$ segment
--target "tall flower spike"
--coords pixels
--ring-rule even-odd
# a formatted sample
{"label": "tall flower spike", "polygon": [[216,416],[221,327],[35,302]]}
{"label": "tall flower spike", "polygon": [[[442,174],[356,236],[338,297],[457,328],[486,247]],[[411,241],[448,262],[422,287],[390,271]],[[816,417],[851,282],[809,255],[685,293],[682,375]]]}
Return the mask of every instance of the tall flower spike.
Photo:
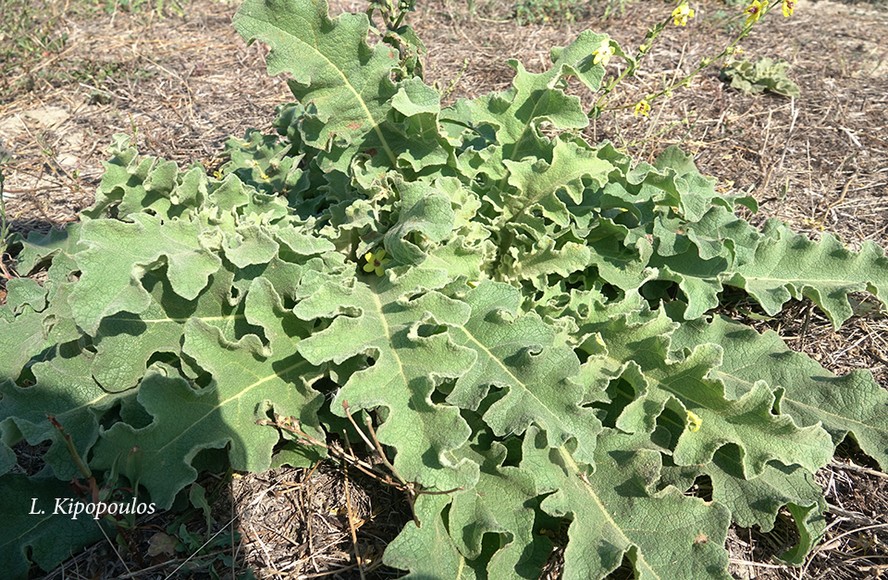
{"label": "tall flower spike", "polygon": [[694,18],[695,12],[692,8],[690,8],[687,2],[683,2],[675,8],[672,13],[673,21],[676,26],[687,26],[688,20]]}
{"label": "tall flower spike", "polygon": [[795,6],[795,0],[783,0],[782,7],[782,12],[784,17],[788,18],[792,16],[794,12]]}
{"label": "tall flower spike", "polygon": [[609,61],[614,54],[614,51],[608,38],[604,38],[598,48],[592,53],[594,57],[593,64],[597,65],[599,64],[606,67]]}
{"label": "tall flower spike", "polygon": [[765,6],[760,0],[753,0],[752,2],[744,11],[747,16],[746,21],[746,26],[750,26],[759,20],[763,14]]}

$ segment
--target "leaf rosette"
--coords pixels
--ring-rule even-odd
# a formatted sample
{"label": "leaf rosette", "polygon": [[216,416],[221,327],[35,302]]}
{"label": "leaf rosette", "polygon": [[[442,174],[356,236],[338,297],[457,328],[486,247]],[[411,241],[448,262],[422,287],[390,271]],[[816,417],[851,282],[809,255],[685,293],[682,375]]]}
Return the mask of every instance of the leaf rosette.
{"label": "leaf rosette", "polygon": [[[534,74],[513,60],[514,80],[507,90],[442,107],[440,94],[419,77],[418,46],[400,50],[415,34],[408,27],[379,32],[362,13],[329,18],[323,0],[246,0],[234,21],[244,38],[269,44],[269,73],[287,73],[295,101],[280,108],[273,133],[253,131],[226,143],[227,161],[215,174],[139,154],[125,138],[116,138],[94,204],[67,230],[13,241],[19,272],[36,278],[10,281],[0,327],[0,485],[44,496],[58,492],[58,480],[79,477],[78,458],[103,483],[122,482],[168,508],[208,464],[255,472],[280,464],[305,465],[325,454],[322,446],[349,435],[348,413],[365,420],[377,439],[369,448],[414,495],[414,519],[388,547],[383,561],[415,578],[537,578],[556,546],[564,551],[564,578],[603,578],[627,562],[639,578],[728,578],[725,540],[730,524],[770,529],[784,507],[799,527],[799,543],[781,558],[799,564],[823,530],[824,499],[812,476],[849,436],[884,469],[888,467],[887,395],[866,371],[837,377],[769,332],[762,334],[717,314],[724,288],[733,286],[773,315],[790,299],[810,299],[837,327],[852,315],[848,295],[866,291],[888,305],[888,259],[873,243],[851,253],[831,235],[813,243],[774,220],[757,229],[734,212],[755,202],[722,196],[684,153],[670,147],[652,164],[636,163],[609,143],[590,144],[582,135],[589,118],[572,86],[598,92],[608,71],[594,53],[603,43],[634,65],[608,36],[587,31],[551,54],[551,67]],[[47,569],[65,555],[47,542],[51,522],[8,517],[0,552],[16,575],[32,561]],[[18,473],[16,443],[47,444],[43,469],[29,481]],[[709,480],[712,497],[694,497],[695,482]],[[66,524],[59,537],[74,538],[82,530]]]}

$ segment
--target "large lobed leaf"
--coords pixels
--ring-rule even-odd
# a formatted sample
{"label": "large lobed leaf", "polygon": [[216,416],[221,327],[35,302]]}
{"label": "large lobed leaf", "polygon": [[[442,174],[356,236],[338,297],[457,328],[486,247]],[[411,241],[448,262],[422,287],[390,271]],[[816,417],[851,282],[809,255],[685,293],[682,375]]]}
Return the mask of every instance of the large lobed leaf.
{"label": "large lobed leaf", "polygon": [[364,14],[343,14],[333,21],[327,17],[327,1],[291,0],[250,0],[243,3],[233,21],[235,28],[249,41],[259,39],[273,48],[267,60],[269,74],[289,73],[293,78],[289,85],[294,94],[312,113],[301,121],[301,132],[306,141],[324,150],[334,139],[347,144],[373,131],[393,163],[395,158],[380,130],[380,125],[392,107],[390,101],[397,91],[389,76],[398,63],[393,48],[381,44],[371,48],[366,42],[370,24]]}
{"label": "large lobed leaf", "polygon": [[452,331],[458,343],[477,352],[474,364],[456,383],[447,400],[463,408],[477,410],[491,387],[501,390],[484,414],[484,420],[496,435],[522,434],[533,423],[545,429],[551,446],[556,447],[570,443],[575,445],[577,458],[587,463],[592,463],[597,434],[601,426],[591,409],[583,409],[584,392],[582,386],[571,380],[579,371],[579,360],[571,348],[559,342],[554,331],[533,313],[521,315],[519,310],[522,300],[519,292],[509,285],[487,282],[469,292],[465,299],[471,310],[471,318]]}
{"label": "large lobed leaf", "polygon": [[179,491],[196,478],[198,472],[189,464],[200,450],[229,446],[228,454],[233,468],[246,471],[269,469],[273,448],[280,438],[275,430],[255,426],[270,413],[297,418],[306,430],[317,432],[319,426],[316,414],[323,397],[309,387],[314,373],[308,361],[293,352],[293,345],[308,332],[292,313],[283,312],[280,299],[268,280],[258,278],[252,283],[246,299],[245,318],[263,331],[266,344],[255,334],[248,334],[236,342],[227,341],[220,329],[196,318],[186,322],[182,352],[213,378],[209,386],[199,387],[180,377],[170,376],[158,369],[149,372],[140,384],[137,400],[152,417],[151,423],[140,429],[120,422],[105,432],[95,449],[93,463],[99,470],[122,464],[121,473],[145,486],[159,505],[168,508]]}
{"label": "large lobed leaf", "polygon": [[834,445],[838,445],[849,433],[853,436],[863,451],[876,460],[883,469],[888,469],[888,391],[875,382],[870,372],[858,370],[840,377],[824,369],[815,361],[803,354],[791,351],[775,332],[768,331],[760,335],[752,329],[723,317],[714,317],[711,322],[699,321],[682,325],[673,336],[672,348],[689,348],[702,343],[722,344],[724,354],[721,366],[712,371],[712,376],[722,381],[733,398],[737,398],[750,391],[757,380],[764,380],[776,390],[777,404],[781,412],[790,416],[800,425],[822,424],[823,428],[830,433]]}
{"label": "large lobed leaf", "polygon": [[477,477],[476,468],[465,461],[454,458],[451,452],[467,441],[471,431],[456,407],[432,402],[431,393],[442,381],[456,379],[470,367],[474,357],[472,351],[458,345],[439,327],[462,326],[470,314],[469,306],[435,291],[448,281],[442,271],[414,270],[398,278],[392,273],[384,278],[333,280],[296,305],[294,312],[303,320],[332,319],[329,326],[300,342],[297,351],[314,365],[330,362],[338,366],[353,357],[370,358],[367,367],[351,374],[330,405],[335,413],[344,415],[343,402],[355,411],[385,407],[384,421],[378,432],[379,441],[396,449],[394,466],[402,477],[431,488],[446,489],[472,484]]}

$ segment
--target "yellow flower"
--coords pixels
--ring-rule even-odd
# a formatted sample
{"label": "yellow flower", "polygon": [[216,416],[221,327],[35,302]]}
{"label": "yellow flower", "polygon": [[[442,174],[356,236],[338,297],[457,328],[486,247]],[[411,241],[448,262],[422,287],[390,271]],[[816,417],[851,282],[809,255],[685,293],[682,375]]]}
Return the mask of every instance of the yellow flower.
{"label": "yellow flower", "polygon": [[377,276],[382,276],[384,271],[385,266],[390,260],[385,257],[386,253],[385,250],[380,250],[375,254],[369,251],[364,257],[367,263],[363,266],[363,270],[368,273],[375,272]]}
{"label": "yellow flower", "polygon": [[634,116],[642,116],[647,117],[651,110],[651,106],[647,100],[643,99],[635,105],[634,112]]}
{"label": "yellow flower", "polygon": [[598,65],[607,66],[610,59],[614,54],[614,52],[609,39],[605,38],[596,50],[592,53],[594,57],[593,64]]}
{"label": "yellow flower", "polygon": [[743,11],[747,15],[746,26],[750,26],[759,20],[763,13],[765,6],[760,0],[752,0],[752,3]]}
{"label": "yellow flower", "polygon": [[693,412],[688,410],[686,411],[687,419],[687,426],[690,431],[695,433],[699,431],[703,421],[698,415]]}
{"label": "yellow flower", "polygon": [[686,2],[683,2],[673,10],[672,15],[675,26],[687,26],[688,20],[694,18],[695,12]]}
{"label": "yellow flower", "polygon": [[788,18],[793,15],[795,7],[795,0],[783,0],[782,7],[782,12],[784,17]]}

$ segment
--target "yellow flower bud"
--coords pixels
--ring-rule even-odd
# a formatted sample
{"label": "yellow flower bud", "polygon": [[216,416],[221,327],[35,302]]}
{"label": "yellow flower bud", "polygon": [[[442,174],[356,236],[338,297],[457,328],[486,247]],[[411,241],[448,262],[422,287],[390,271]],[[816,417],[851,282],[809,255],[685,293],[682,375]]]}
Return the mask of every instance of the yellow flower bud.
{"label": "yellow flower bud", "polygon": [[690,410],[686,411],[687,419],[687,426],[689,430],[694,433],[699,431],[703,421],[702,418]]}
{"label": "yellow flower bud", "polygon": [[635,105],[634,112],[634,116],[642,116],[647,117],[651,110],[651,106],[647,100],[643,99]]}
{"label": "yellow flower bud", "polygon": [[672,15],[675,26],[687,26],[688,20],[693,18],[695,14],[694,10],[690,8],[687,2],[683,2],[673,10]]}

